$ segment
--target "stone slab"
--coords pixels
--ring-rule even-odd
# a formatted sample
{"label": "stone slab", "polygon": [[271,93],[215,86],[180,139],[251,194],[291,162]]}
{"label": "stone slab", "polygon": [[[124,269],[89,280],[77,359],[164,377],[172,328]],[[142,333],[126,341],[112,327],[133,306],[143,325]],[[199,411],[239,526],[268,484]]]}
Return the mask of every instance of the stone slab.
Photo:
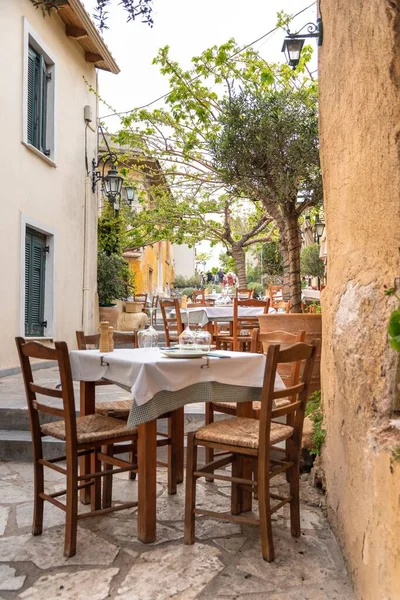
{"label": "stone slab", "polygon": [[109,596],[110,585],[113,577],[119,572],[119,568],[84,570],[73,573],[58,573],[55,575],[47,575],[40,578],[33,585],[17,597],[26,600],[49,600],[53,599],[62,600],[106,600]]}

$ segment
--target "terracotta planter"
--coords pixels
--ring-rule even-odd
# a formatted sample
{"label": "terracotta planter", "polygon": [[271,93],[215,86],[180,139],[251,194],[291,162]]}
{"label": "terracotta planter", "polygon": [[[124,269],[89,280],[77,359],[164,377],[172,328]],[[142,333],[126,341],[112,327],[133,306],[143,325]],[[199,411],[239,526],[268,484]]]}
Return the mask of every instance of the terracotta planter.
{"label": "terracotta planter", "polygon": [[125,303],[125,312],[130,313],[140,313],[142,310],[143,306],[143,302],[127,301]]}
{"label": "terracotta planter", "polygon": [[113,328],[117,330],[117,324],[119,313],[119,309],[117,305],[111,306],[99,306],[99,314],[100,322],[104,321],[108,321]]}
{"label": "terracotta planter", "polygon": [[[306,331],[305,342],[309,343],[314,339],[322,339],[322,318],[321,314],[289,313],[276,313],[278,314],[261,315],[258,317],[260,325],[260,333],[267,333],[280,330],[292,333],[296,333],[303,330]],[[311,382],[311,393],[321,389],[320,366],[321,357],[319,353],[316,360]]]}

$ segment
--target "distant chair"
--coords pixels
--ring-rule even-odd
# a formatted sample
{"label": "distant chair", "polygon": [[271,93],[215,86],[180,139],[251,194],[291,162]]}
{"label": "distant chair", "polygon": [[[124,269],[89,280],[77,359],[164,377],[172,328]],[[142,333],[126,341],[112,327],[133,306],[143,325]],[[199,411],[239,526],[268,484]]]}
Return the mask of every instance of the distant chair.
{"label": "distant chair", "polygon": [[[165,332],[166,346],[170,346],[172,342],[179,342],[179,336],[183,330],[179,303],[178,299],[175,298],[170,300],[162,299],[159,300]],[[175,313],[172,317],[171,315],[172,309]],[[167,315],[167,309],[171,309],[171,310]]]}
{"label": "distant chair", "polygon": [[270,285],[268,290],[269,292],[270,304],[272,308],[276,308],[275,305],[278,301],[279,302],[283,301],[283,290],[284,292],[283,286],[279,285]]}
{"label": "distant chair", "polygon": [[205,304],[205,294],[204,290],[193,290],[193,303],[198,304]]}
{"label": "distant chair", "polygon": [[279,300],[281,301],[276,301],[272,303],[272,308],[277,312],[291,313],[290,312],[290,303],[289,301]]}
{"label": "distant chair", "polygon": [[253,298],[254,292],[254,290],[247,288],[236,288],[236,295],[235,293],[236,298],[241,299],[249,299]]}
{"label": "distant chair", "polygon": [[140,293],[138,294],[134,294],[134,301],[140,303],[142,303],[142,312],[146,312],[147,306],[148,293]]}
{"label": "distant chair", "polygon": [[258,327],[258,316],[240,314],[240,308],[263,308],[263,313],[267,315],[269,307],[269,299],[265,300],[248,299],[244,300],[235,299],[233,305],[233,326],[231,335],[220,334],[215,336],[217,348],[228,347],[235,351],[245,351],[250,349],[251,339],[251,334],[253,329]]}
{"label": "distant chair", "polygon": [[155,295],[152,299],[152,303],[151,306],[153,310],[152,312],[151,319],[151,325],[156,326],[157,322],[157,310],[159,299],[159,295]]}

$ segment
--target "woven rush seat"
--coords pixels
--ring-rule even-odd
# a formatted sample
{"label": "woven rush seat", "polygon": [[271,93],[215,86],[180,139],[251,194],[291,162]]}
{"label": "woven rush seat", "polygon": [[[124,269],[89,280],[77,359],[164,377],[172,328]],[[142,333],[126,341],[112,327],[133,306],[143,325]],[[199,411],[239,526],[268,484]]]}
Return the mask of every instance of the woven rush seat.
{"label": "woven rush seat", "polygon": [[[219,408],[224,409],[222,408],[234,410],[237,406],[236,402],[215,401],[213,404],[215,411]],[[280,408],[286,406],[290,404],[289,398],[278,399],[274,400],[274,408]],[[261,411],[261,401],[253,401],[252,408],[256,411]]]}
{"label": "woven rush seat", "polygon": [[[77,440],[79,444],[90,443],[102,440],[113,438],[120,436],[133,436],[138,432],[136,427],[127,428],[119,419],[94,414],[76,418],[77,436]],[[49,436],[65,441],[66,440],[65,421],[61,420],[42,425],[41,430],[42,435]]]}
{"label": "woven rush seat", "polygon": [[[246,418],[235,418],[208,424],[195,432],[195,439],[234,446],[257,449],[259,445],[259,428],[260,422],[258,419]],[[270,439],[271,445],[276,444],[290,438],[295,430],[290,426],[278,423],[272,422],[271,425]]]}
{"label": "woven rush seat", "polygon": [[118,419],[128,419],[132,405],[132,399],[128,399],[124,400],[112,401],[107,402],[103,402],[96,404],[95,409],[95,413],[105,416],[109,416],[114,417]]}

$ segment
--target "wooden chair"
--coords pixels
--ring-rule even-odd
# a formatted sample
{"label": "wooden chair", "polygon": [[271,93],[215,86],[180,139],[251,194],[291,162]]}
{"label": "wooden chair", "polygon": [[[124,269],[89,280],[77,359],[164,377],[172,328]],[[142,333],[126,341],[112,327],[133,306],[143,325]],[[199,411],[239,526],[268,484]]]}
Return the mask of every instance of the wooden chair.
{"label": "wooden chair", "polygon": [[236,288],[235,298],[240,299],[249,299],[253,298],[254,292],[254,290],[246,288]]}
{"label": "wooden chair", "polygon": [[147,308],[147,302],[148,294],[146,293],[138,293],[140,294],[135,294],[133,295],[134,299],[135,302],[139,302],[142,303],[142,312],[146,312]]}
{"label": "wooden chair", "polygon": [[[76,418],[74,394],[68,348],[65,342],[55,342],[55,348],[50,348],[37,342],[27,342],[19,336],[16,341],[25,386],[32,439],[34,470],[34,510],[32,531],[33,535],[41,535],[43,527],[43,516],[44,500],[65,511],[66,515],[64,555],[70,557],[76,554],[77,523],[79,519],[137,506],[137,502],[131,502],[112,507],[101,508],[101,477],[113,475],[118,472],[130,471],[137,468],[134,464],[105,455],[100,451],[101,447],[108,447],[120,442],[128,442],[130,446],[137,437],[137,428],[128,428],[120,420],[95,414]],[[61,380],[61,390],[41,386],[34,383],[30,359],[57,361]],[[48,495],[44,490],[44,467],[50,468],[66,476],[66,489]],[[55,459],[43,459],[42,436],[49,436],[66,442],[65,455]],[[91,511],[78,516],[78,490],[90,487],[91,492]],[[91,473],[82,476],[78,476],[78,458],[90,454],[91,462]],[[62,407],[54,407],[38,401],[36,394],[57,398],[62,401]],[[60,420],[40,425],[40,412],[60,417]],[[103,461],[120,468],[102,471],[100,466]],[[66,494],[66,502],[62,503],[57,499]],[[66,461],[66,468],[56,464],[61,461]]]}
{"label": "wooden chair", "polygon": [[[292,537],[300,537],[299,466],[304,415],[315,358],[320,343],[317,339],[311,345],[300,343],[283,350],[277,345],[269,345],[262,394],[260,419],[238,417],[209,424],[188,435],[186,482],[185,525],[184,539],[186,544],[193,544],[195,540],[195,515],[204,515],[240,523],[258,525],[260,530],[262,557],[269,562],[274,561],[274,552],[271,515],[286,504],[290,504],[290,525]],[[231,514],[196,508],[196,484],[198,479],[202,477],[208,478],[211,473],[214,479],[231,481]],[[283,391],[274,391],[276,373],[279,363],[301,362],[305,364],[300,383]],[[243,509],[242,498],[243,488],[258,486],[259,512],[259,519],[242,515]],[[202,467],[197,467],[197,450],[199,446],[222,450],[226,455]],[[289,495],[283,496],[270,492],[270,479],[283,472],[287,472],[289,481]],[[288,395],[292,399],[288,405],[274,411],[274,417],[291,415],[293,426],[273,421],[273,408],[274,402]],[[257,480],[253,478],[243,477],[242,467],[244,458],[253,461],[257,470]],[[276,444],[287,440],[286,450],[280,450],[279,460],[271,457],[271,450],[277,450]],[[232,476],[215,474],[214,471],[232,463]],[[278,502],[271,506],[271,499]]]}
{"label": "wooden chair", "polygon": [[[105,416],[109,416],[126,422],[129,416],[132,405],[132,398],[128,397],[125,399],[96,403],[95,408],[95,413]],[[172,465],[169,451],[168,463],[158,462],[159,465],[168,467],[168,490],[169,494],[176,494],[176,483],[181,483],[183,479],[183,466],[176,471],[176,465]],[[157,447],[170,446],[174,444],[174,438],[171,434],[174,424],[174,412],[164,414],[161,418],[167,418],[168,426],[168,435],[157,431]],[[79,350],[87,350],[91,347],[98,348],[101,334],[86,335],[81,331],[76,331],[77,345]],[[114,343],[115,347],[128,345],[132,348],[138,348],[137,337],[137,332],[130,333],[120,332],[114,332]],[[103,497],[103,507],[111,506],[112,488],[112,476],[105,478],[104,482]],[[131,452],[130,459],[131,463],[137,465],[137,445],[135,440],[130,451]],[[115,447],[109,446],[108,451],[113,455],[121,453],[119,445]],[[95,382],[95,386],[111,385],[115,385],[106,379]],[[136,479],[136,471],[130,473],[130,479]]]}
{"label": "wooden chair", "polygon": [[155,295],[152,299],[151,308],[153,309],[151,319],[151,324],[154,328],[156,326],[157,322],[157,310],[159,299],[159,295]]}
{"label": "wooden chair", "polygon": [[193,290],[193,303],[198,304],[205,304],[205,293],[204,289],[200,289],[198,290]]}
{"label": "wooden chair", "polygon": [[271,303],[271,307],[275,301],[279,301],[283,300],[283,295],[284,289],[282,285],[270,285],[268,289]]}
{"label": "wooden chair", "polygon": [[[282,349],[296,343],[304,342],[305,336],[305,331],[300,331],[296,333],[290,333],[279,330],[261,334],[258,328],[254,328],[252,332],[251,346],[250,351],[254,353],[262,353],[267,354],[270,344],[279,344]],[[236,416],[237,412],[237,402],[215,402],[206,402],[205,413],[205,425],[214,422],[214,413],[217,412],[229,415]],[[287,388],[292,387],[298,383],[300,372],[300,362],[294,362],[290,364],[283,363],[278,365],[277,371]],[[253,411],[253,418],[259,418],[261,409],[261,401],[254,401],[252,405]],[[290,398],[282,398],[275,401],[275,407],[280,408],[286,405],[290,402]],[[214,456],[214,452],[212,448],[206,448],[206,462],[212,462]],[[207,481],[212,481],[211,476]]]}
{"label": "wooden chair", "polygon": [[[175,298],[171,300],[160,299],[159,301],[161,310],[164,327],[165,334],[166,346],[170,346],[172,342],[177,343],[179,339],[179,335],[182,333],[183,329],[180,311],[179,300]],[[175,312],[175,316],[171,317],[169,312],[167,316],[167,309],[173,309]]]}
{"label": "wooden chair", "polygon": [[233,306],[233,322],[232,335],[218,334],[215,337],[217,348],[230,348],[234,351],[244,351],[250,349],[251,339],[251,331],[256,327],[258,327],[258,316],[244,316],[240,315],[240,307],[264,307],[264,314],[268,314],[269,304],[269,299],[265,300],[258,300],[254,299],[240,300],[234,297]]}
{"label": "wooden chair", "polygon": [[291,302],[287,301],[288,302],[281,300],[279,301],[274,301],[272,304],[272,308],[277,312],[291,313],[290,312],[290,303]]}

